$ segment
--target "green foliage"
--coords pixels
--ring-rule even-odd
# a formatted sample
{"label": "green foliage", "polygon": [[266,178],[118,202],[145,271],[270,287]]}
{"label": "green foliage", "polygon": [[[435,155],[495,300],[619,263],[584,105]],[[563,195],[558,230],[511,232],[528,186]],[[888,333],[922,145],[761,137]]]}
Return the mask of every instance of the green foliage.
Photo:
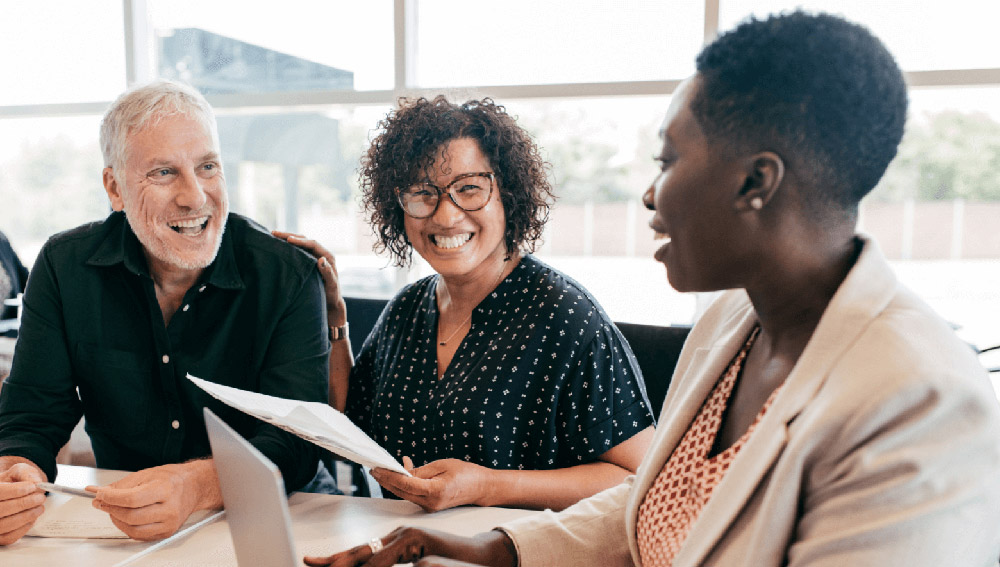
{"label": "green foliage", "polygon": [[[651,157],[657,150],[658,116],[652,115],[646,124],[625,126],[591,117],[580,107],[544,103],[534,112],[518,121],[533,134],[550,166],[557,197],[563,203],[626,201],[636,199],[651,183],[656,171]],[[1000,201],[1000,124],[985,114],[950,111],[912,117],[898,155],[870,199],[883,201],[936,200]],[[65,137],[52,137],[26,144],[0,168],[0,199],[4,213],[2,230],[24,247],[39,246],[49,235],[107,215],[109,207],[101,182],[102,163],[98,147],[77,144]],[[370,117],[342,120],[343,167],[315,166],[301,168],[299,178],[300,210],[314,207],[336,211],[351,206],[358,193],[356,175],[357,159],[367,146]],[[258,219],[272,227],[283,208],[281,168],[273,164],[254,164],[252,179],[244,179],[255,189]]]}
{"label": "green foliage", "polygon": [[947,111],[921,117],[911,117],[899,153],[881,182],[872,193],[872,200],[895,201],[912,198],[919,201],[964,199],[971,201],[1000,201],[1000,124],[985,114]]}
{"label": "green foliage", "polygon": [[[635,148],[622,148],[618,142],[623,135],[615,125],[602,122],[586,114],[581,107],[568,107],[557,104],[545,104],[529,116],[519,117],[518,122],[533,135],[542,152],[543,158],[551,164],[551,179],[559,203],[608,202],[635,200],[649,184],[652,178],[651,170],[656,135],[655,119],[648,126],[649,136],[640,131]],[[624,136],[633,137],[632,133],[626,132]]]}
{"label": "green foliage", "polygon": [[31,243],[38,245],[53,234],[89,221],[102,219],[111,211],[102,184],[102,162],[98,148],[81,148],[66,138],[57,137],[23,145],[21,151],[0,173],[0,201],[5,211],[16,211],[16,214],[5,214],[2,220],[5,232],[18,237],[19,245],[27,246]]}

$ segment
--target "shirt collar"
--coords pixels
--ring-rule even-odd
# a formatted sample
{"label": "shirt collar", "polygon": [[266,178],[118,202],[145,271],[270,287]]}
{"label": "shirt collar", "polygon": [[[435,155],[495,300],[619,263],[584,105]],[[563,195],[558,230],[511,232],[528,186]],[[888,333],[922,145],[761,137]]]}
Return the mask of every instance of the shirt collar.
{"label": "shirt collar", "polygon": [[238,224],[232,221],[232,214],[230,214],[218,253],[213,263],[209,265],[203,278],[209,283],[220,288],[238,290],[247,289],[241,276],[235,253],[233,238],[233,231],[238,229]]}
{"label": "shirt collar", "polygon": [[[124,212],[112,212],[105,222],[109,227],[104,239],[86,263],[93,266],[109,266],[121,264],[132,273],[141,276],[150,277],[147,263],[140,243],[126,221]],[[206,269],[199,281],[221,288],[239,290],[247,288],[240,274],[233,243],[232,231],[234,224],[227,219],[226,227],[219,250],[215,259]]]}

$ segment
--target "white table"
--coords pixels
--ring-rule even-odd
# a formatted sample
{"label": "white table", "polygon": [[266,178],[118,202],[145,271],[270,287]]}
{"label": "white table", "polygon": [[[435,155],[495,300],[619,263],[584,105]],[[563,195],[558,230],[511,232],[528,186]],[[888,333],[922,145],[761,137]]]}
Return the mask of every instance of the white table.
{"label": "white table", "polygon": [[[498,524],[536,512],[517,509],[466,507],[428,514],[412,503],[403,501],[296,493],[289,498],[293,535],[299,556],[308,555],[325,555],[363,543],[374,537],[384,535],[401,525],[415,525],[462,535],[470,535],[491,529]],[[154,544],[129,540],[89,540],[42,538],[23,538],[17,543],[0,550],[0,565],[7,567],[62,565],[87,566],[112,566],[137,554]],[[186,538],[165,547],[132,564],[143,567],[163,567],[183,565],[193,567],[228,567],[237,565],[227,525],[224,519],[208,525]],[[106,484],[121,477],[126,473],[65,465],[59,465],[58,483],[81,488],[90,484]],[[69,496],[49,494],[46,509],[65,503]]]}

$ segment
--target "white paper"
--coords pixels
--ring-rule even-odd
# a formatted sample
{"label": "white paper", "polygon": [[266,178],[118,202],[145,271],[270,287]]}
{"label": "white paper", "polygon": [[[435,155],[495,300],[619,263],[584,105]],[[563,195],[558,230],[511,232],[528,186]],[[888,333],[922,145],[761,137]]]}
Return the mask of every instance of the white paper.
{"label": "white paper", "polygon": [[[93,499],[77,497],[69,497],[65,503],[51,507],[47,506],[45,512],[35,523],[27,535],[34,537],[100,539],[128,539],[128,537],[113,524],[108,514],[92,506]],[[182,528],[201,520],[213,511],[197,511],[190,516]]]}
{"label": "white paper", "polygon": [[340,412],[326,404],[280,398],[233,388],[204,380],[188,374],[187,378],[211,395],[226,404],[296,435],[347,459],[372,468],[384,468],[409,476],[409,472],[385,450]]}

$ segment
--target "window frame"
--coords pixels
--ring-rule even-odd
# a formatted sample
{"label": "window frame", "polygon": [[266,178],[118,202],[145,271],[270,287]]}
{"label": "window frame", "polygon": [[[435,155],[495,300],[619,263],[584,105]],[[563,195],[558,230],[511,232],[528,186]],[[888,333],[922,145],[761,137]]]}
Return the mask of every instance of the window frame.
{"label": "window frame", "polygon": [[[248,93],[206,96],[213,106],[220,109],[245,109],[282,107],[293,111],[310,107],[329,105],[392,105],[400,96],[432,96],[441,92],[442,88],[417,88],[412,86],[417,29],[416,16],[419,0],[394,0],[394,88],[386,90],[358,91],[330,90],[298,92]],[[513,99],[579,98],[671,95],[681,80],[656,80],[512,85],[469,85],[461,87],[461,91],[475,96],[491,96],[499,100]],[[147,0],[123,0],[126,81],[129,86],[155,78],[154,34],[148,16]],[[1000,68],[956,69],[904,72],[910,88],[982,86],[1000,86]],[[38,104],[34,105],[0,105],[0,118],[51,117],[102,114],[110,101]],[[720,0],[705,0],[704,39],[707,43],[717,35]]]}

